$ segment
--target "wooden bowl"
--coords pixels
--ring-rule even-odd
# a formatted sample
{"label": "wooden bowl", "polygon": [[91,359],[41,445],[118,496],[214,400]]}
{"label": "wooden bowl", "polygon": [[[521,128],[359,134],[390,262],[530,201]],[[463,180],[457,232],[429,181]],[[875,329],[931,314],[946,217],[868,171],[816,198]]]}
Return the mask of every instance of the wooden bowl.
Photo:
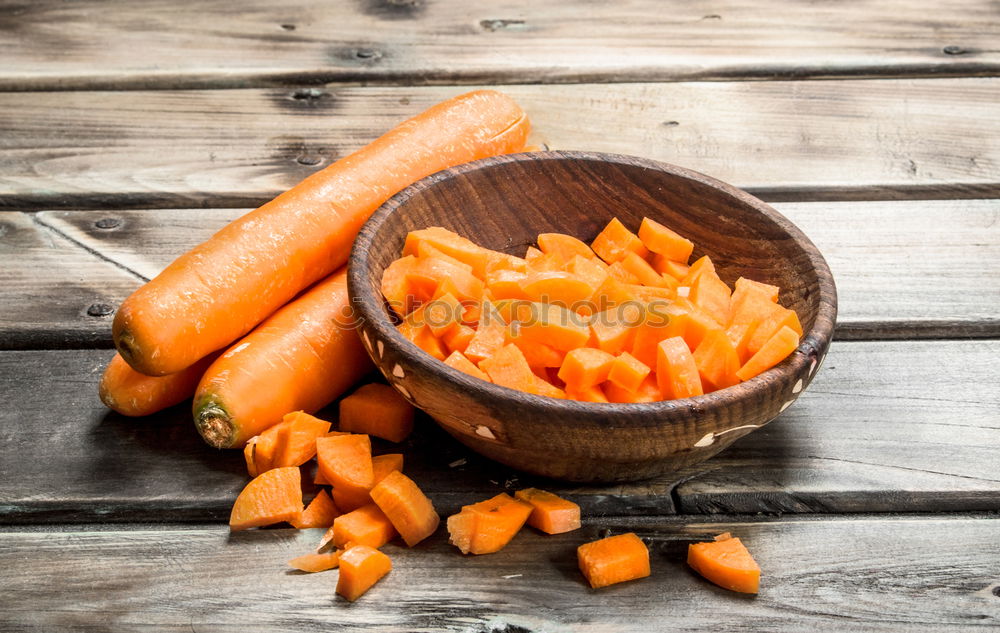
{"label": "wooden bowl", "polygon": [[[436,173],[403,190],[378,209],[361,230],[350,259],[349,284],[364,346],[389,382],[463,444],[486,456],[523,471],[572,481],[611,482],[646,478],[705,460],[784,411],[806,389],[829,347],[836,317],[836,290],[830,270],[818,250],[797,227],[765,203],[736,188],[687,169],[635,157],[581,152],[536,152],[480,160]],[[731,286],[740,275],[782,287],[781,303],[797,311],[805,332],[798,349],[781,364],[744,383],[698,397],[647,404],[596,404],[537,396],[487,383],[444,365],[401,336],[391,321],[379,287],[384,268],[400,255],[406,232],[431,226],[446,227],[486,247],[521,256],[541,232],[566,232],[588,242],[615,216],[634,231],[645,216],[658,220],[695,242],[694,257],[710,254],[722,279]]]}

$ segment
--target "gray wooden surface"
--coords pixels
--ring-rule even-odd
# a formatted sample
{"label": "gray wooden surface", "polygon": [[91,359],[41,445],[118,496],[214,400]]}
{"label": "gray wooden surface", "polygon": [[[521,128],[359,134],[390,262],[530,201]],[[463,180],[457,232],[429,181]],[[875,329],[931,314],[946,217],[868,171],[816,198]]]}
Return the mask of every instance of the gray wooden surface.
{"label": "gray wooden surface", "polygon": [[[64,528],[56,531],[8,530],[0,534],[0,608],[8,629],[22,631],[165,631],[326,630],[526,632],[773,631],[995,631],[1000,625],[1000,552],[995,519],[968,516],[914,517],[895,519],[864,517],[705,522],[702,518],[590,521],[579,531],[556,536],[543,535],[527,528],[498,554],[464,557],[448,543],[444,528],[412,550],[392,543],[383,549],[393,561],[393,571],[353,605],[334,595],[338,570],[309,575],[290,570],[285,561],[313,549],[323,531],[270,530],[229,535],[223,526],[149,526],[125,531]],[[601,590],[589,590],[577,568],[574,549],[609,528],[615,533],[634,531],[650,544],[651,577]],[[764,569],[759,596],[737,595],[706,583],[683,564],[687,545],[727,530],[742,538]]]}
{"label": "gray wooden surface", "polygon": [[[1000,481],[995,464],[1000,440],[1000,392],[994,382],[1000,367],[1000,342],[989,341],[835,342],[816,380],[797,402],[770,425],[746,437],[716,458],[672,476],[618,486],[579,486],[531,478],[472,455],[425,418],[401,449],[406,456],[405,471],[435,498],[442,512],[452,513],[471,500],[532,484],[576,497],[588,515],[694,514],[1000,510]],[[96,385],[110,351],[0,351],[0,389],[15,406],[0,408],[0,512],[7,522],[171,520],[225,520],[237,493],[247,481],[240,452],[211,450],[195,435],[186,404],[145,419],[128,419],[106,410],[96,397]],[[398,452],[396,445],[378,442],[379,452]],[[321,415],[335,417],[333,408]]]}
{"label": "gray wooden surface", "polygon": [[[958,78],[954,79],[588,84],[564,85],[511,85],[504,88],[529,114],[537,130],[536,139],[552,148],[626,153],[680,164],[745,188],[769,200],[995,197],[1000,193],[1000,117],[996,117],[1000,78]],[[320,88],[180,91],[0,93],[0,205],[9,208],[256,206],[296,183],[306,175],[370,141],[401,120],[468,87],[344,87],[333,85]],[[573,104],[573,116],[566,116],[566,104]]]}
{"label": "gray wooden surface", "polygon": [[305,0],[278,3],[248,0],[235,4],[218,0],[188,4],[160,0],[112,5],[90,0],[68,4],[57,0],[37,0],[6,7],[0,21],[0,90],[49,90],[91,88],[242,86],[249,84],[331,81],[418,83],[614,81],[741,78],[754,79],[854,76],[978,74],[997,73],[1000,63],[994,36],[1000,23],[994,4],[986,0],[931,1],[869,0],[819,5],[777,0],[763,6],[747,0],[662,4],[650,1],[527,3],[510,0],[359,0],[333,3]]}
{"label": "gray wooden surface", "polygon": [[[838,316],[838,339],[962,336],[969,337],[996,336],[1000,331],[1000,286],[985,281],[1000,276],[1000,200],[933,200],[923,201],[779,203],[775,206],[803,229],[824,253],[837,281],[841,307]],[[0,245],[13,255],[0,272],[0,301],[8,306],[0,315],[0,348],[12,349],[93,346],[110,347],[109,313],[144,280],[151,278],[177,255],[202,241],[244,209],[163,209],[153,210],[47,211],[29,214],[0,211]]]}

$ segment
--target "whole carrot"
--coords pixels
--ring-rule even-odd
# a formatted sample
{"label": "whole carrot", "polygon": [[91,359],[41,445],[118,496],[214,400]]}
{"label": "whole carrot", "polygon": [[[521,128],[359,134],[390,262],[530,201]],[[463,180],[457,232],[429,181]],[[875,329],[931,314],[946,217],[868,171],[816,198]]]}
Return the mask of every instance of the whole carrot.
{"label": "whole carrot", "polygon": [[484,157],[521,150],[530,128],[526,115],[512,99],[495,91],[475,91],[447,100],[406,121],[362,149],[316,173],[263,206],[226,226],[204,243],[185,254],[125,300],[117,312],[113,326],[114,343],[125,360],[135,369],[150,376],[177,373],[211,352],[229,344],[247,332],[306,287],[328,275],[346,262],[352,243],[366,218],[389,197],[418,179],[445,168]]}
{"label": "whole carrot", "polygon": [[120,355],[116,354],[111,360],[102,377],[99,387],[99,395],[102,402],[111,409],[123,415],[133,417],[149,415],[179,403],[191,397],[202,375],[217,355],[212,355],[177,373],[158,377],[148,376],[137,372],[128,365]]}
{"label": "whole carrot", "polygon": [[312,413],[329,403],[372,369],[372,365],[354,329],[346,281],[346,269],[342,269],[281,308],[224,353],[206,370],[196,390],[193,411],[196,427],[207,443],[217,448],[241,447],[248,439],[280,421],[286,413],[301,410]]}

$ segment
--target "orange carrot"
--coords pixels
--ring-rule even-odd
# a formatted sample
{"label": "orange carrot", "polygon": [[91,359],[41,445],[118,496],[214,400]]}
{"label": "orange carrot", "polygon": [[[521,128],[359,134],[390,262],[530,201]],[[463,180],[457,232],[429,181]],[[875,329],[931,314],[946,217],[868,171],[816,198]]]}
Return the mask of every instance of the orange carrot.
{"label": "orange carrot", "polygon": [[528,524],[548,534],[556,534],[568,532],[577,529],[581,526],[581,515],[579,506],[550,492],[534,488],[515,491],[515,498],[530,504],[534,508],[527,521]]}
{"label": "orange carrot", "polygon": [[366,545],[377,548],[384,545],[394,538],[397,533],[392,523],[377,505],[372,503],[337,517],[333,522],[332,526],[334,546],[341,547],[350,542],[361,545]]}
{"label": "orange carrot", "polygon": [[470,505],[464,506],[458,514],[450,516],[447,523],[451,543],[460,549],[463,554],[489,554],[500,550],[510,542],[527,520],[534,508],[529,504],[513,498],[505,493],[501,493],[493,498]]}
{"label": "orange carrot", "polygon": [[595,254],[587,244],[572,236],[560,233],[544,233],[538,235],[537,242],[541,251],[546,254],[554,254],[561,258],[564,262],[569,262],[573,257],[578,255],[589,259],[595,257]]}
{"label": "orange carrot", "polygon": [[373,501],[385,514],[408,546],[412,547],[432,534],[437,529],[440,519],[431,502],[412,480],[400,472],[396,471],[389,474],[372,488],[370,495]]}
{"label": "orange carrot", "polygon": [[298,520],[290,521],[296,529],[319,528],[327,528],[331,526],[336,518],[341,514],[328,493],[324,490],[320,490],[311,502],[307,506]]}
{"label": "orange carrot", "polygon": [[443,362],[448,365],[456,369],[472,376],[491,383],[489,376],[474,364],[461,352],[456,350]]}
{"label": "orange carrot", "polygon": [[178,373],[156,377],[144,375],[131,368],[119,354],[115,354],[106,369],[99,385],[99,395],[102,402],[109,408],[123,415],[134,417],[150,415],[188,399],[194,394],[196,386],[207,368],[217,356],[211,355]]}
{"label": "orange carrot", "polygon": [[722,330],[715,329],[706,334],[702,341],[692,354],[704,389],[711,391],[720,389],[737,384],[739,380],[736,374],[741,365],[738,353],[730,340]]}
{"label": "orange carrot", "polygon": [[651,368],[626,352],[622,352],[613,362],[608,374],[608,381],[617,385],[625,390],[633,392],[637,390],[645,379],[651,373]]}
{"label": "orange carrot", "polygon": [[730,316],[730,308],[731,292],[728,286],[718,276],[714,271],[706,271],[698,276],[690,288],[689,300],[720,324],[725,324],[729,322]]}
{"label": "orange carrot", "polygon": [[289,566],[301,571],[312,573],[324,571],[338,567],[341,551],[332,551],[334,552],[310,554],[297,557],[288,561]]}
{"label": "orange carrot", "polygon": [[[370,489],[365,489],[358,487],[346,487],[342,485],[333,489],[333,498],[338,508],[342,511],[350,511],[371,503]],[[403,470],[403,454],[386,454],[372,457],[373,477],[373,486],[376,485],[392,472]]]}
{"label": "orange carrot", "polygon": [[628,252],[634,252],[643,257],[648,256],[648,251],[638,236],[627,229],[618,219],[614,218],[609,223],[593,241],[591,245],[592,250],[606,262],[610,264],[622,260]]}
{"label": "orange carrot", "polygon": [[567,399],[590,402],[605,403],[610,402],[601,386],[597,385],[593,385],[582,387],[575,387],[571,385],[567,385],[565,391]]}
{"label": "orange carrot", "polygon": [[502,386],[531,393],[536,393],[536,378],[523,354],[513,343],[504,346],[493,355],[480,363],[480,369],[486,372],[492,382]]}
{"label": "orange carrot", "polygon": [[273,457],[271,467],[294,466],[299,466],[313,458],[316,453],[316,439],[325,435],[330,430],[331,422],[324,421],[302,411],[295,411],[284,416],[279,424],[287,427],[281,436],[279,445]]}
{"label": "orange carrot", "polygon": [[618,583],[650,576],[649,549],[635,533],[627,533],[587,543],[578,547],[578,561],[581,571],[593,589]]}
{"label": "orange carrot", "polygon": [[659,386],[662,392],[669,398],[679,399],[703,394],[703,389],[697,367],[693,357],[685,341],[679,337],[673,337],[660,342],[657,352],[657,377]]}
{"label": "orange carrot", "polygon": [[316,440],[318,467],[324,478],[337,490],[342,489],[366,493],[374,484],[374,473],[370,440],[367,435],[346,434],[320,438]]}
{"label": "orange carrot", "polygon": [[282,522],[300,521],[303,511],[300,471],[298,467],[284,467],[270,470],[260,475],[248,483],[238,496],[232,509],[229,524],[232,532]]}
{"label": "orange carrot", "polygon": [[665,226],[649,218],[643,218],[638,233],[639,238],[648,250],[663,256],[670,260],[686,264],[692,253],[694,247],[693,243]]}
{"label": "orange carrot", "polygon": [[587,320],[567,308],[553,304],[531,303],[532,317],[522,322],[518,334],[532,341],[546,344],[560,350],[570,350],[584,345],[590,340],[590,329]]}
{"label": "orange carrot", "polygon": [[318,284],[271,316],[211,364],[199,383],[193,406],[196,427],[207,443],[216,448],[240,447],[248,439],[280,421],[286,413],[299,410],[312,413],[329,403],[369,371],[372,365],[355,331],[346,281],[346,271],[342,270]]}
{"label": "orange carrot", "polygon": [[799,335],[789,327],[784,326],[776,333],[736,372],[736,376],[741,380],[745,381],[773,367],[782,361],[798,347],[799,341]]}
{"label": "orange carrot", "polygon": [[316,173],[272,201],[226,226],[209,240],[179,258],[122,303],[112,327],[116,346],[130,365],[148,375],[166,375],[183,370],[215,350],[232,343],[305,288],[343,265],[362,223],[389,197],[422,177],[448,167],[484,157],[522,150],[530,125],[525,114],[511,98],[494,91],[474,91],[446,101],[405,122],[362,149]]}
{"label": "orange carrot", "polygon": [[759,587],[760,568],[749,552],[739,539],[726,533],[716,537],[716,541],[689,544],[687,563],[706,579],[719,586],[733,591],[745,593],[758,593]]}
{"label": "orange carrot", "polygon": [[580,389],[593,386],[603,382],[607,379],[615,358],[612,354],[595,348],[581,347],[568,352],[557,376],[566,383],[568,388]]}
{"label": "orange carrot", "polygon": [[392,386],[376,383],[363,386],[340,401],[339,416],[339,428],[343,431],[368,434],[394,442],[402,442],[412,432],[414,419],[414,407],[401,396]]}
{"label": "orange carrot", "polygon": [[507,329],[507,325],[491,301],[482,301],[482,318],[475,334],[470,341],[464,353],[472,362],[477,363],[492,356],[504,345]]}
{"label": "orange carrot", "polygon": [[388,556],[374,548],[363,545],[357,545],[348,549],[341,554],[339,562],[340,569],[336,591],[339,595],[352,602],[356,600],[368,590],[391,570],[391,561]]}

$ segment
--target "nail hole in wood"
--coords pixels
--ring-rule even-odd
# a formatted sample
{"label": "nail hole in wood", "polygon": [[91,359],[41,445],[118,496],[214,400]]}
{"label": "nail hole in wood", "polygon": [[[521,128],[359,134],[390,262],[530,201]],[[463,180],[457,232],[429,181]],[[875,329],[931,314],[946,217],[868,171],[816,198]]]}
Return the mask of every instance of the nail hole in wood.
{"label": "nail hole in wood", "polygon": [[992,594],[996,597],[1000,597],[1000,585],[998,585],[992,588]]}
{"label": "nail hole in wood", "polygon": [[666,127],[674,127],[679,126],[679,122],[675,120],[672,120],[668,121],[664,121],[662,125]]}
{"label": "nail hole in wood", "polygon": [[515,26],[522,26],[525,24],[525,20],[504,19],[487,19],[479,22],[481,28],[487,31],[493,32]]}
{"label": "nail hole in wood", "polygon": [[319,165],[322,161],[322,159],[319,155],[304,154],[296,157],[295,161],[300,165],[311,166]]}
{"label": "nail hole in wood", "polygon": [[942,49],[945,54],[950,55],[961,55],[967,52],[963,47],[956,45],[948,45]]}
{"label": "nail hole in wood", "polygon": [[611,536],[612,532],[610,528],[603,528],[599,530],[598,534],[598,538],[602,539],[607,538]]}
{"label": "nail hole in wood", "polygon": [[359,48],[355,50],[355,56],[359,59],[368,60],[372,60],[380,58],[381,54],[378,50],[370,48]]}
{"label": "nail hole in wood", "polygon": [[722,16],[718,14],[708,14],[703,16],[702,20],[721,20]]}
{"label": "nail hole in wood", "polygon": [[96,303],[89,306],[86,311],[89,316],[98,317],[108,316],[114,312],[114,308],[112,305],[103,303]]}
{"label": "nail hole in wood", "polygon": [[329,98],[331,94],[314,88],[302,89],[294,91],[291,96],[293,100],[302,102],[315,103],[323,99]]}
{"label": "nail hole in wood", "polygon": [[102,230],[112,230],[117,228],[121,226],[122,221],[118,218],[109,217],[107,218],[102,218],[95,222],[95,227]]}
{"label": "nail hole in wood", "polygon": [[296,30],[296,25],[294,24],[289,23],[285,23],[280,25],[280,28],[286,31],[292,31]]}

